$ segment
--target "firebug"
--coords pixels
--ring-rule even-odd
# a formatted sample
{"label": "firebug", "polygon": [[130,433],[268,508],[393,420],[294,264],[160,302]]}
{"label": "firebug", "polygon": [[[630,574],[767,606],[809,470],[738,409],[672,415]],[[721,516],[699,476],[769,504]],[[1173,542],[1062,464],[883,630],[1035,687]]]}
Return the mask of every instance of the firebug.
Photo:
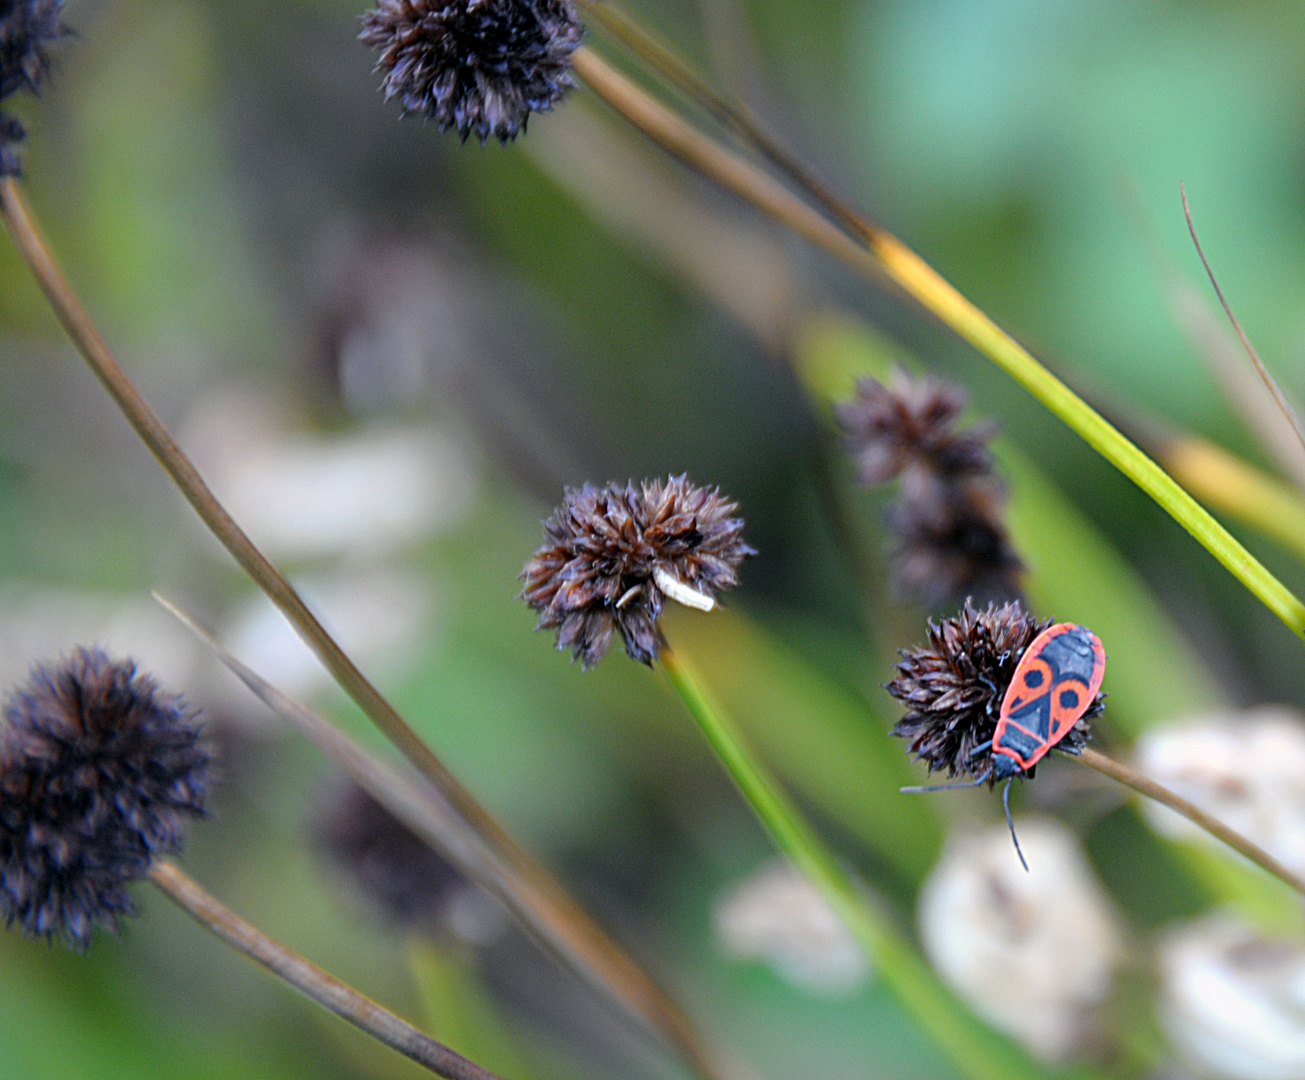
{"label": "firebug", "polygon": [[1009,805],[1010,782],[1017,776],[1025,776],[1066,736],[1095,700],[1103,680],[1106,656],[1102,643],[1091,630],[1073,623],[1054,624],[1038,635],[1021,656],[1003,698],[992,739],[974,748],[971,757],[990,751],[991,767],[971,783],[902,788],[903,792],[924,792],[978,786],[991,780],[1007,780],[1002,801],[1018,855],[1027,869],[1015,832]]}

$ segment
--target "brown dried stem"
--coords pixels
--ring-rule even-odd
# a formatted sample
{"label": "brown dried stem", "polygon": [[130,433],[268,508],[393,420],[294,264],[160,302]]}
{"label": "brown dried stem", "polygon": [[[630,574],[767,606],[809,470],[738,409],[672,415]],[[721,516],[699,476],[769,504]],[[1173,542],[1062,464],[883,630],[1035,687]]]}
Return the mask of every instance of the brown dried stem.
{"label": "brown dried stem", "polygon": [[224,906],[171,862],[157,861],[150,869],[149,880],[203,927],[291,985],[306,996],[399,1053],[447,1080],[500,1080],[498,1076],[428,1036],[344,982],[287,948]]}
{"label": "brown dried stem", "polygon": [[1241,325],[1223,291],[1199,240],[1184,184],[1180,183],[1180,193],[1183,210],[1190,236],[1213,289],[1238,338],[1265,386],[1272,396],[1283,416],[1291,427],[1301,445],[1305,447],[1305,431],[1298,413],[1264,363]]}
{"label": "brown dried stem", "polygon": [[727,100],[672,50],[621,8],[607,0],[581,0],[587,14],[615,38],[715,117],[744,138],[752,147],[854,233],[869,241],[885,236],[885,231],[838,194],[807,165],[784,148],[743,105]]}
{"label": "brown dried stem", "polygon": [[1180,814],[1301,894],[1305,896],[1305,881],[1257,845],[1174,792],[1123,764],[1089,748],[1083,748],[1075,757],[1085,765]]}
{"label": "brown dried stem", "polygon": [[116,360],[53,255],[15,178],[0,178],[0,219],[46,296],[63,328],[135,431],[205,523],[257,585],[269,596],[346,692],[406,758],[450,804],[475,841],[488,845],[502,863],[506,884],[516,899],[515,908],[531,912],[531,926],[546,938],[557,954],[570,960],[585,981],[606,993],[631,1015],[670,1042],[701,1077],[721,1080],[701,1037],[680,1009],[568,894],[562,885],[508,835],[368,680],[315,617],[290,584],[229,515]]}

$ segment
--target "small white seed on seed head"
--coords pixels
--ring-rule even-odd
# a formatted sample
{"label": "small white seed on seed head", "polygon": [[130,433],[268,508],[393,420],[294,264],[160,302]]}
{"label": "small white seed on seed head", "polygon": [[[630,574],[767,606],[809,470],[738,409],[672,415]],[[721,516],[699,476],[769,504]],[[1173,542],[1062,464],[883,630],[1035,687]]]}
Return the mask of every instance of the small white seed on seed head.
{"label": "small white seed on seed head", "polygon": [[716,602],[714,598],[703,593],[680,581],[660,566],[653,570],[653,579],[657,586],[671,599],[683,605],[700,611],[709,612],[714,609]]}

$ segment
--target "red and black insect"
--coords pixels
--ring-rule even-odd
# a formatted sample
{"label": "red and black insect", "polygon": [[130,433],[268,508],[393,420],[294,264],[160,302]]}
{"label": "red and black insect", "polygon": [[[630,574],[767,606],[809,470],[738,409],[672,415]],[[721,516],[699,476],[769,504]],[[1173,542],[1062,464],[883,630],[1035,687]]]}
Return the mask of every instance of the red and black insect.
{"label": "red and black insect", "polygon": [[1027,775],[1070,731],[1096,699],[1104,674],[1106,655],[1101,642],[1090,629],[1071,623],[1058,623],[1040,633],[1021,656],[1003,698],[993,737],[975,748],[971,756],[990,752],[991,767],[972,783],[903,788],[903,792],[926,792],[976,786],[992,781],[1007,779],[1002,801],[1018,855],[1027,869],[1015,832],[1009,805],[1010,780]]}

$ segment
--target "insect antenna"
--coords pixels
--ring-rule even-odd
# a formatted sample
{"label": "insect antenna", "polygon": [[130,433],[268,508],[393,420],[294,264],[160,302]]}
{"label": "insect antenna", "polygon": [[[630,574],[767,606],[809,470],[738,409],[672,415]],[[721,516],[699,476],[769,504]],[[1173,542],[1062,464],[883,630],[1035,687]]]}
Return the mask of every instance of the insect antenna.
{"label": "insect antenna", "polygon": [[987,781],[991,775],[991,770],[971,782],[956,783],[926,786],[909,786],[900,788],[900,793],[928,793],[946,790],[951,790],[978,787]]}
{"label": "insect antenna", "polygon": [[1012,815],[1009,804],[1011,785],[1013,781],[1013,777],[1007,781],[1004,788],[1002,800],[1006,818],[1013,842],[1018,856],[1025,871],[1029,873],[1029,866],[1023,854],[1017,837]]}
{"label": "insect antenna", "polygon": [[1234,313],[1221,288],[1197,236],[1184,184],[1180,183],[1180,192],[1187,225],[1196,250],[1214,290],[1240,341],[1261,378],[1301,443],[1305,447],[1305,429],[1297,412],[1261,359]]}

